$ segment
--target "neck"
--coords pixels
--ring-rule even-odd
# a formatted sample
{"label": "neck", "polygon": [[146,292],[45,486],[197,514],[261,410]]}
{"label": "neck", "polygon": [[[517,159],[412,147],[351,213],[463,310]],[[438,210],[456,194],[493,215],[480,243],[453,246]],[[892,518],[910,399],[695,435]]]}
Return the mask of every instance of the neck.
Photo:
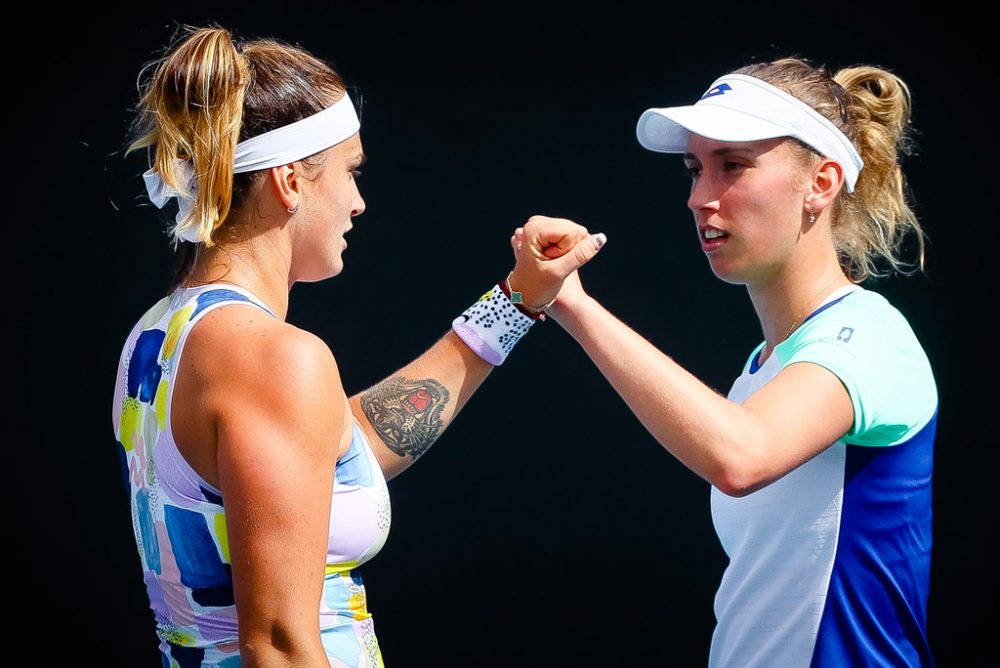
{"label": "neck", "polygon": [[762,361],[780,343],[789,337],[833,291],[850,283],[840,267],[835,254],[825,261],[803,263],[798,270],[790,270],[775,276],[768,281],[748,285],[748,291],[760,320],[766,343],[761,356]]}
{"label": "neck", "polygon": [[194,287],[211,283],[225,282],[242,287],[257,295],[283,321],[287,315],[290,287],[293,282],[290,277],[290,250],[282,249],[282,243],[276,235],[262,234],[235,243],[216,245],[210,248],[201,248],[197,259],[190,273],[181,285],[185,287]]}

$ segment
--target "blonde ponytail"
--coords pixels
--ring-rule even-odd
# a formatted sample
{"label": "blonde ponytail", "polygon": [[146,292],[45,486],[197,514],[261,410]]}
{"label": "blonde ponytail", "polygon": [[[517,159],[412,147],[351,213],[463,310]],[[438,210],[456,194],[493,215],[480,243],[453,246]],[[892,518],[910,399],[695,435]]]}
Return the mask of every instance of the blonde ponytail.
{"label": "blonde ponytail", "polygon": [[848,258],[850,273],[860,278],[882,275],[876,263],[879,258],[888,263],[890,271],[905,271],[910,264],[900,258],[900,247],[906,236],[912,232],[917,240],[917,263],[922,269],[924,260],[925,236],[917,218],[907,202],[905,178],[899,163],[899,154],[911,151],[911,141],[908,135],[911,104],[909,89],[899,77],[883,69],[869,66],[858,66],[839,70],[833,78],[846,92],[846,112],[851,124],[857,128],[855,142],[865,164],[854,193],[843,200],[840,225],[833,229],[843,257]]}
{"label": "blonde ponytail", "polygon": [[[175,225],[173,232],[175,241],[181,235],[209,246],[213,245],[213,234],[226,218],[231,207],[233,182],[232,166],[242,124],[244,97],[249,77],[246,58],[239,53],[229,32],[221,28],[199,28],[191,31],[158,65],[139,102],[139,137],[129,145],[128,152],[155,145],[154,167],[167,185],[186,195],[195,183],[197,192],[189,214]],[[177,165],[178,161],[190,161],[195,180],[189,184]]]}

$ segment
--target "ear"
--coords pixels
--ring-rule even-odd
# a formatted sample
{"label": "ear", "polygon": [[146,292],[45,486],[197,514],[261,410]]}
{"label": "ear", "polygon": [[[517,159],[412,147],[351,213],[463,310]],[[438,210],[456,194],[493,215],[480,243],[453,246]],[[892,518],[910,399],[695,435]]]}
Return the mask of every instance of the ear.
{"label": "ear", "polygon": [[837,161],[823,157],[814,168],[810,191],[806,201],[806,205],[813,204],[817,218],[823,210],[832,205],[845,183],[843,168]]}
{"label": "ear", "polygon": [[279,203],[289,210],[294,209],[301,201],[301,163],[295,162],[274,167],[269,169],[268,178],[272,185]]}

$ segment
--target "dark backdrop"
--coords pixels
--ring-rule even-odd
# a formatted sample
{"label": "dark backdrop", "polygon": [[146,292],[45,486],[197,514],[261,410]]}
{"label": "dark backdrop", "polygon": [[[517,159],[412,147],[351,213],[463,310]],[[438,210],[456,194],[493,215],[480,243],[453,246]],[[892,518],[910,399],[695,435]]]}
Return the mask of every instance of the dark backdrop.
{"label": "dark backdrop", "polygon": [[[717,75],[750,61],[797,53],[834,68],[861,62],[890,67],[912,85],[919,152],[904,161],[918,212],[931,238],[926,276],[875,283],[908,317],[934,364],[941,398],[935,485],[935,540],[929,620],[931,644],[941,666],[989,665],[986,644],[997,620],[995,566],[985,547],[994,538],[996,439],[985,435],[985,389],[970,389],[996,357],[984,318],[992,310],[972,271],[989,263],[997,208],[987,169],[995,140],[982,104],[988,90],[980,19],[952,5],[946,13],[900,15],[835,7],[629,6],[606,8],[495,5],[450,9],[374,3],[248,3],[211,7],[81,8],[8,25],[9,112],[29,122],[8,124],[8,140],[27,151],[9,156],[10,224],[28,243],[7,249],[14,282],[9,323],[24,348],[8,349],[26,384],[13,386],[14,423],[28,421],[11,439],[17,500],[16,577],[29,585],[12,642],[43,666],[95,657],[101,666],[158,666],[152,618],[144,593],[111,425],[111,401],[118,353],[132,323],[165,289],[170,255],[162,221],[142,196],[142,156],[120,157],[140,68],[167,44],[179,24],[221,23],[243,37],[272,36],[303,46],[333,63],[364,97],[362,137],[369,160],[360,183],[368,208],[355,222],[341,277],[293,288],[289,320],[330,342],[350,393],[365,389],[416,356],[446,331],[452,319],[511,268],[511,230],[535,212],[568,217],[607,234],[610,242],[582,276],[588,289],[627,322],[722,393],[762,334],[743,288],[716,281],[696,243],[680,159],[643,151],[635,140],[635,123],[644,108],[693,102]],[[439,441],[408,473],[390,483],[394,518],[388,544],[363,570],[384,656],[390,666],[704,666],[713,622],[712,597],[726,562],[709,516],[708,486],[655,443],[557,323],[535,326]]]}

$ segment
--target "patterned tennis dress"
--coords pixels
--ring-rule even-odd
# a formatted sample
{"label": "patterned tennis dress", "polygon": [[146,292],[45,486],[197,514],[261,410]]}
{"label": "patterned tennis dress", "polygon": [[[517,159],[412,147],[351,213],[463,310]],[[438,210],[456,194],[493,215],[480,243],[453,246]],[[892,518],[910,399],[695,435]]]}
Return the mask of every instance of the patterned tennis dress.
{"label": "patterned tennis dress", "polygon": [[[164,668],[230,668],[241,665],[224,502],[221,492],[198,475],[178,451],[170,427],[171,392],[186,337],[198,320],[213,309],[230,304],[250,304],[274,315],[256,296],[239,286],[221,283],[180,289],[157,303],[139,320],[128,337],[120,359],[114,400],[113,423],[125,481],[130,493],[133,527],[143,575],[160,642]],[[370,446],[355,419],[350,449],[337,463],[333,490],[324,587],[318,613],[322,640],[332,667],[377,667],[383,665],[358,566],[373,557],[385,543],[390,525],[390,505],[385,479]]]}

